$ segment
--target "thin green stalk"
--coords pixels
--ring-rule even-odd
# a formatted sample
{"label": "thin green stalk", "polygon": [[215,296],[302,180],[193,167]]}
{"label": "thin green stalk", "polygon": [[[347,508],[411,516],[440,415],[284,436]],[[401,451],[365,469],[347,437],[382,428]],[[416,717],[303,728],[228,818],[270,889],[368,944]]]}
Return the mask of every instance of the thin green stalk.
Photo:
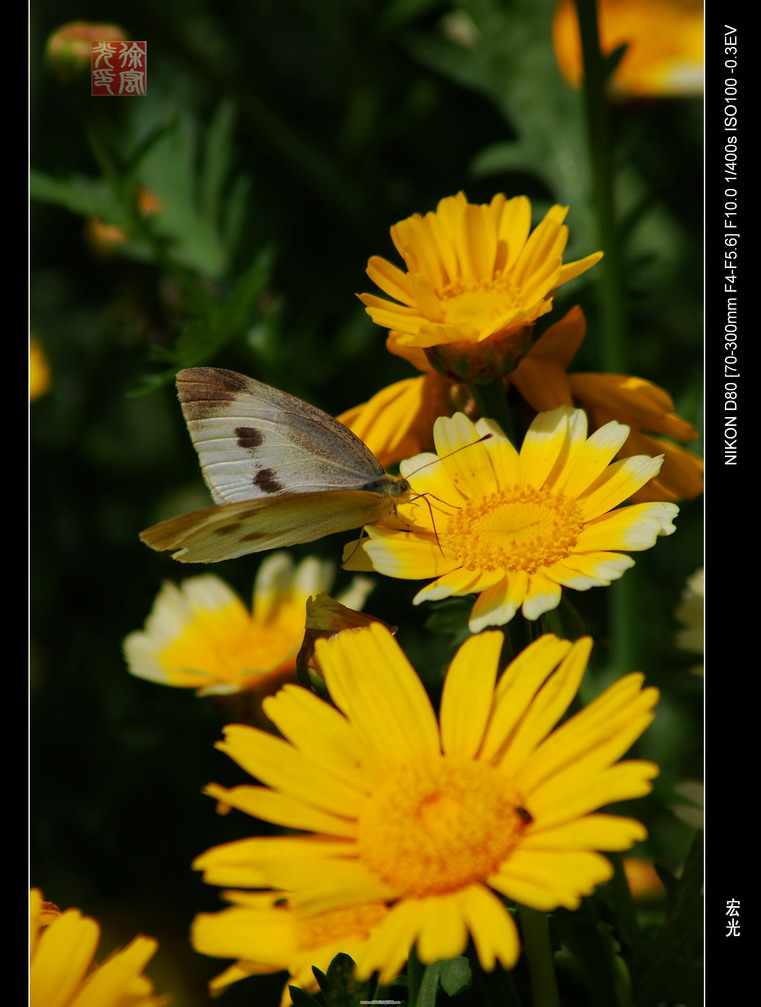
{"label": "thin green stalk", "polygon": [[627,881],[623,866],[623,858],[621,853],[610,853],[606,853],[614,867],[614,874],[606,886],[607,900],[614,910],[623,933],[626,939],[636,954],[642,950],[643,938],[631,890]]}
{"label": "thin green stalk", "polygon": [[[626,316],[622,257],[614,205],[614,177],[608,106],[605,90],[606,67],[600,50],[596,0],[575,0],[580,30],[584,68],[583,95],[587,126],[587,135],[592,178],[592,196],[595,208],[600,245],[605,254],[596,272],[599,288],[602,337],[598,349],[601,370],[616,373],[626,373]],[[633,585],[624,579],[609,596],[609,610],[611,629],[611,665],[620,673],[636,664],[635,635],[632,613]]]}
{"label": "thin green stalk", "polygon": [[515,437],[513,419],[507,404],[506,390],[504,383],[500,378],[487,383],[469,385],[469,390],[475,401],[481,417],[493,419],[518,449],[520,445],[515,445]]}
{"label": "thin green stalk", "polygon": [[626,326],[623,284],[622,261],[614,205],[613,167],[608,108],[605,90],[606,71],[599,44],[596,0],[575,0],[579,21],[584,67],[583,96],[587,126],[587,135],[592,178],[592,194],[597,220],[599,240],[605,255],[595,274],[600,285],[600,304],[603,339],[600,348],[600,358],[602,369],[616,373],[624,371]]}
{"label": "thin green stalk", "polygon": [[550,943],[548,921],[545,913],[520,905],[519,912],[523,930],[523,943],[531,979],[532,993],[532,1007],[560,1007],[560,1003],[555,975],[554,962]]}
{"label": "thin green stalk", "polygon": [[417,1007],[419,994],[424,972],[424,967],[420,961],[413,946],[410,950],[407,966],[408,992],[408,997],[409,1007]]}

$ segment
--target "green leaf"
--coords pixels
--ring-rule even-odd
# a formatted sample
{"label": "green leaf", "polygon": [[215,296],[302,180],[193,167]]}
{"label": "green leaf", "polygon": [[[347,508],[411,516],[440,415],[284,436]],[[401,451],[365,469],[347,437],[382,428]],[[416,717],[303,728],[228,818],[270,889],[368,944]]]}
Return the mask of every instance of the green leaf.
{"label": "green leaf", "polygon": [[369,982],[358,980],[355,975],[355,964],[352,958],[344,953],[339,953],[333,958],[326,973],[322,973],[319,969],[313,966],[312,971],[324,996],[327,1007],[356,1007],[359,1001],[369,999]]}
{"label": "green leaf", "polygon": [[295,1007],[322,1007],[319,1001],[298,987],[292,985],[288,987],[292,1002]]}
{"label": "green leaf", "polygon": [[414,36],[408,44],[414,57],[447,78],[488,98],[505,118],[505,139],[477,155],[470,167],[476,175],[507,170],[526,173],[540,179],[558,202],[572,206],[571,237],[568,253],[572,258],[576,250],[589,253],[593,239],[593,220],[587,208],[590,184],[587,159],[584,111],[579,93],[565,85],[555,60],[550,27],[556,0],[460,0],[459,6],[474,24],[472,46],[429,35]]}
{"label": "green leaf", "polygon": [[[588,994],[590,1007],[626,1007],[630,1002],[627,989],[628,975],[625,965],[617,956],[617,949],[610,930],[600,919],[593,902],[587,898],[582,904],[582,908],[574,912],[559,911],[555,918],[565,944],[579,965]],[[626,977],[626,981],[622,983],[622,977]]]}
{"label": "green leaf", "polygon": [[454,996],[471,986],[472,976],[470,963],[466,957],[460,955],[459,957],[443,962],[440,977],[441,986],[449,996]]}
{"label": "green leaf", "polygon": [[100,179],[92,179],[82,176],[73,176],[68,179],[57,179],[31,168],[30,173],[30,195],[33,200],[56,204],[74,213],[87,217],[96,216],[108,222],[124,228],[130,226],[127,216],[117,203],[105,182]]}
{"label": "green leaf", "polygon": [[646,948],[636,967],[635,1007],[655,1007],[665,1001],[683,1004],[687,1007],[699,1007],[703,1003],[702,926],[703,835],[701,831],[696,836],[678,881],[664,871],[659,871],[667,890],[668,906],[666,921],[654,940]]}
{"label": "green leaf", "polygon": [[461,598],[449,598],[431,604],[431,611],[425,622],[425,628],[432,632],[451,637],[462,642],[470,635],[467,625],[472,605],[472,600]]}

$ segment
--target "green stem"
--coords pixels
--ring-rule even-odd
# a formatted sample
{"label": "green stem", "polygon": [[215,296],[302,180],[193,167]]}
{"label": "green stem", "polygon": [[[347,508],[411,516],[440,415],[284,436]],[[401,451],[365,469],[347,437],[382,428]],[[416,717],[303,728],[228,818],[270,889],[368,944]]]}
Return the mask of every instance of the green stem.
{"label": "green stem", "polygon": [[624,371],[626,327],[623,285],[622,261],[614,208],[613,170],[608,108],[605,91],[606,71],[599,43],[596,0],[575,0],[580,28],[584,68],[583,97],[586,117],[592,188],[600,244],[606,255],[595,272],[600,286],[600,305],[603,337],[600,349],[601,369],[616,373]]}
{"label": "green stem", "polygon": [[424,967],[420,961],[413,946],[410,950],[407,966],[408,990],[408,997],[409,1007],[417,1007],[419,994],[424,972]]}
{"label": "green stem", "polygon": [[606,886],[607,900],[614,910],[618,919],[618,923],[626,939],[636,954],[642,949],[643,939],[631,891],[627,881],[623,866],[623,858],[621,854],[608,852],[607,856],[614,865],[614,874]]}
{"label": "green stem", "polygon": [[517,449],[521,446],[515,443],[515,434],[512,416],[508,408],[505,385],[501,379],[497,379],[483,384],[472,384],[468,386],[470,392],[475,402],[481,417],[493,419],[501,428]]}
{"label": "green stem", "polygon": [[561,1007],[556,983],[553,957],[549,937],[549,928],[546,914],[520,904],[519,913],[523,930],[524,946],[531,980],[532,994],[532,1007]]}
{"label": "green stem", "polygon": [[[583,98],[586,116],[592,187],[600,244],[605,253],[596,273],[599,286],[602,339],[599,346],[600,369],[614,373],[626,373],[626,319],[622,257],[614,206],[613,166],[608,107],[606,96],[606,67],[600,50],[596,0],[575,0],[579,22],[584,66]],[[613,667],[622,672],[633,655],[635,637],[632,616],[632,586],[624,580],[609,596],[609,610],[611,627],[611,658]]]}

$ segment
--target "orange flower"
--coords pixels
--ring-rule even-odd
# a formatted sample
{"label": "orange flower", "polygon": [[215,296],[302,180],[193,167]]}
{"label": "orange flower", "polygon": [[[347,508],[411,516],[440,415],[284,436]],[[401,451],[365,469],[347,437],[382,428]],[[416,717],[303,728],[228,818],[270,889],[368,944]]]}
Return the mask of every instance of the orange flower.
{"label": "orange flower", "polygon": [[[703,0],[598,0],[597,7],[601,50],[608,55],[625,44],[626,49],[611,78],[611,93],[620,97],[701,94],[703,75]],[[576,10],[573,0],[562,0],[557,8],[553,25],[553,40],[557,61],[566,80],[573,86],[578,86],[582,76],[582,59]]]}
{"label": "orange flower", "polygon": [[443,374],[465,380],[489,380],[510,370],[527,348],[534,320],[551,310],[555,289],[592,267],[602,256],[601,251],[564,265],[563,256],[568,239],[568,228],[563,222],[569,208],[553,205],[532,233],[530,202],[524,195],[507,200],[503,194],[496,194],[488,204],[471,204],[462,192],[440,201],[434,213],[415,214],[391,227],[391,237],[407,268],[407,273],[376,255],[369,260],[367,274],[394,301],[367,294],[360,295],[370,317],[378,324],[393,330],[397,345],[424,351],[429,362]]}
{"label": "orange flower", "polygon": [[523,398],[538,412],[572,404],[582,407],[589,415],[591,429],[597,429],[614,419],[629,426],[632,432],[617,457],[623,458],[641,454],[665,456],[660,474],[632,497],[634,502],[691,499],[703,492],[702,460],[670,442],[648,434],[664,434],[683,443],[699,437],[694,427],[675,413],[673,401],[666,391],[641,378],[622,375],[587,373],[567,374],[567,369],[585,337],[586,324],[582,311],[576,306],[540,337],[509,378]]}
{"label": "orange flower", "polygon": [[365,403],[348,410],[337,418],[356,434],[373,453],[384,467],[431,448],[433,444],[432,429],[438,416],[451,412],[449,401],[451,382],[438,374],[430,373],[419,377],[406,379],[384,388]]}

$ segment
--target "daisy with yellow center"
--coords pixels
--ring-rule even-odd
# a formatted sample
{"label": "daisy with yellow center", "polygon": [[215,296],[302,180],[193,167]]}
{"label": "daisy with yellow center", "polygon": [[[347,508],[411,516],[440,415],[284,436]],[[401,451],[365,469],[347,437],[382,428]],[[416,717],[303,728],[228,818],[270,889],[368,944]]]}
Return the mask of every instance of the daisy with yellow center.
{"label": "daisy with yellow center", "polygon": [[649,503],[614,509],[658,472],[662,459],[638,456],[609,464],[629,434],[629,427],[611,421],[588,438],[584,411],[562,407],[534,418],[519,454],[494,422],[483,418],[475,424],[461,413],[438,419],[434,428],[437,455],[421,455],[402,463],[401,470],[420,499],[399,508],[396,520],[366,528],[367,538],[345,546],[345,567],[376,570],[388,576],[406,579],[436,578],[416,595],[414,603],[478,593],[469,624],[471,632],[510,621],[520,607],[525,618],[535,619],[558,605],[563,587],[580,590],[609,585],[635,562],[623,553],[651,548],[658,536],[671,534],[678,508],[672,503]]}
{"label": "daisy with yellow center", "polygon": [[[497,341],[502,373],[527,349],[530,330],[524,328],[551,309],[555,289],[593,266],[602,256],[601,251],[564,265],[562,261],[569,230],[563,223],[568,207],[553,206],[532,233],[530,200],[522,196],[509,199],[497,193],[488,204],[470,204],[462,192],[440,201],[435,212],[415,214],[391,227],[391,237],[407,268],[407,273],[378,256],[368,260],[368,275],[394,302],[369,294],[360,295],[370,317],[378,324],[393,330],[400,346],[428,349],[456,345],[454,355],[426,354],[435,365],[452,364],[460,355],[467,359],[483,343]],[[466,379],[469,375],[459,367],[457,374]]]}
{"label": "daisy with yellow center", "polygon": [[387,629],[376,624],[317,644],[319,658],[335,708],[300,687],[289,685],[265,702],[265,711],[284,737],[280,739],[240,724],[227,727],[221,748],[265,786],[208,787],[210,794],[252,815],[312,835],[246,839],[212,849],[196,860],[208,883],[290,891],[290,905],[303,915],[386,902],[388,909],[357,954],[357,973],[361,979],[378,970],[383,984],[393,981],[414,945],[424,964],[462,954],[471,935],[483,969],[514,966],[519,953],[517,929],[500,895],[541,911],[578,908],[581,898],[612,875],[611,865],[597,850],[625,850],[646,835],[643,826],[632,819],[593,812],[602,805],[647,794],[658,767],[644,761],[617,761],[651,722],[658,691],[642,687],[642,675],[627,675],[553,732],[578,690],[592,644],[588,638],[572,644],[547,634],[533,643],[496,678],[504,634],[494,630],[471,638],[458,650],[446,677],[438,722],[422,683]]}
{"label": "daisy with yellow center", "polygon": [[238,958],[237,962],[210,982],[209,991],[213,997],[231,984],[249,976],[288,971],[289,977],[283,989],[282,1007],[292,1004],[288,986],[294,985],[313,993],[319,989],[312,970],[313,966],[325,973],[334,957],[341,951],[356,960],[363,951],[371,933],[389,913],[383,904],[358,905],[308,916],[296,912],[288,903],[287,893],[226,892],[224,897],[234,905],[218,913],[200,914],[195,918],[192,929],[192,943],[196,951],[215,957]]}
{"label": "daisy with yellow center", "polygon": [[[130,634],[124,642],[124,653],[131,674],[166,685],[195,688],[199,695],[224,694],[246,691],[272,691],[295,674],[295,659],[304,638],[306,603],[310,596],[329,589],[334,574],[333,566],[310,556],[296,568],[288,553],[276,552],[262,562],[255,581],[253,607],[250,612],[237,595],[219,577],[209,574],[187,579],[179,587],[167,582],[158,596],[144,630]],[[342,599],[349,606],[361,609],[369,589],[367,580],[357,578]]]}
{"label": "daisy with yellow center", "polygon": [[74,908],[63,912],[51,903],[44,901],[40,891],[33,888],[30,892],[30,1007],[162,1007],[169,1002],[168,998],[153,996],[153,983],[141,973],[157,949],[157,941],[139,935],[125,948],[114,953],[99,966],[93,962],[100,936],[100,926]]}

